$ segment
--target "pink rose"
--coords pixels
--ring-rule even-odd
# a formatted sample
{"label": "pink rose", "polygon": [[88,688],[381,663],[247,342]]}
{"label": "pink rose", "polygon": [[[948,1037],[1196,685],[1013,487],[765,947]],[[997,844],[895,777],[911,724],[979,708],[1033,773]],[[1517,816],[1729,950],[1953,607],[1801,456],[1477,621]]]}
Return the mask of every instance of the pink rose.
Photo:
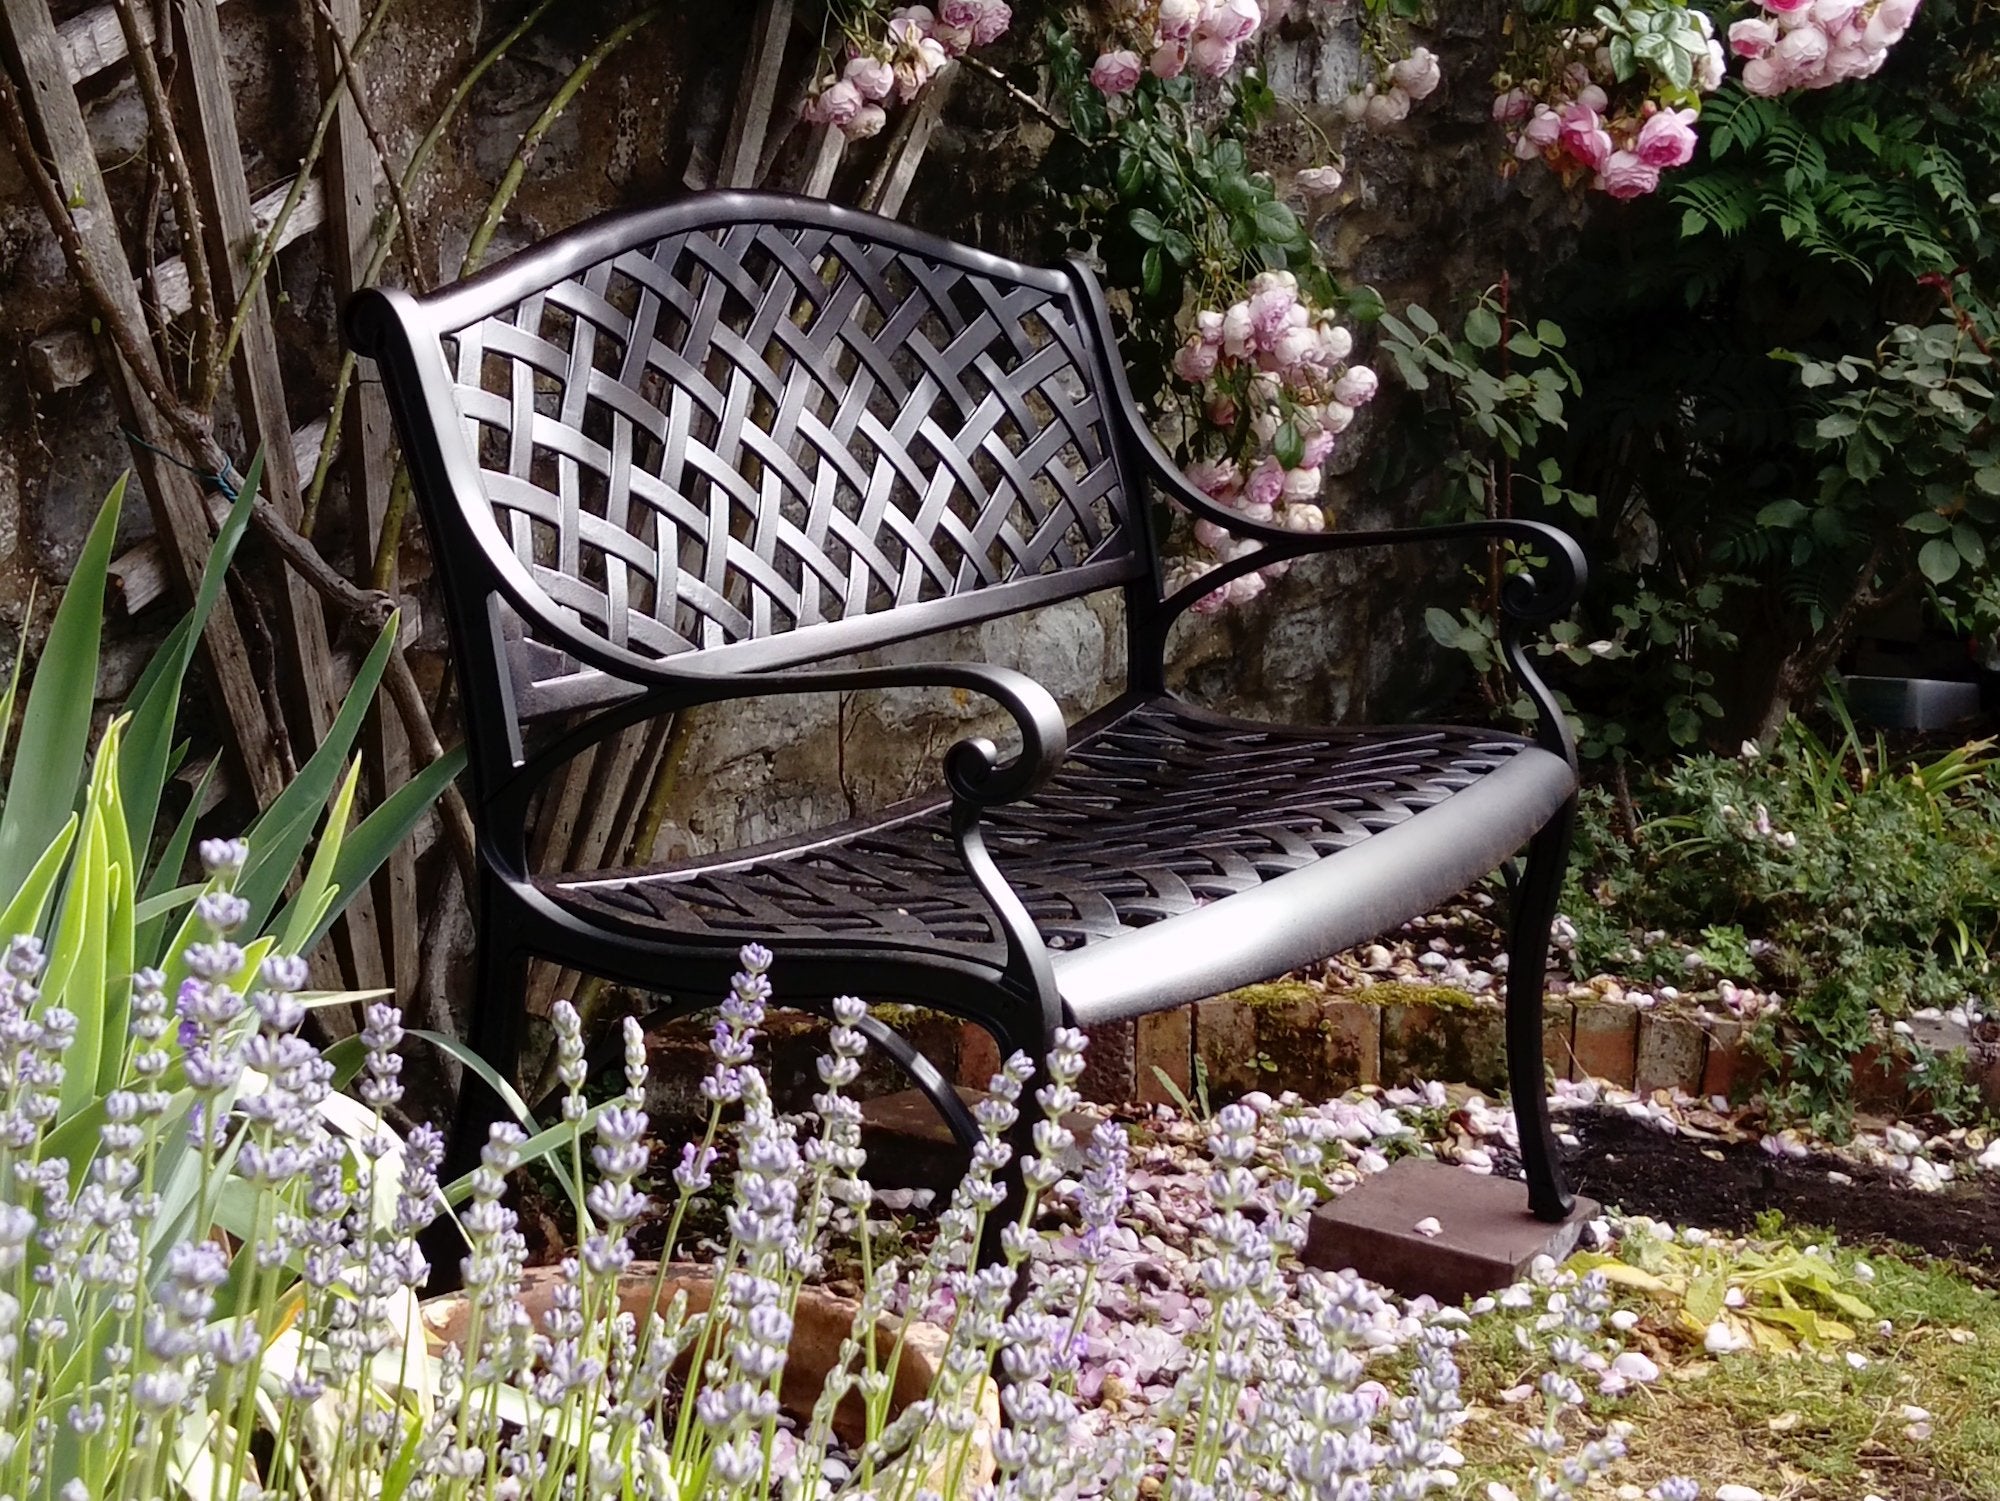
{"label": "pink rose", "polygon": [[1221,326],[1221,339],[1224,350],[1231,358],[1242,358],[1251,352],[1257,333],[1249,302],[1241,301],[1234,304],[1225,312]]}
{"label": "pink rose", "polygon": [[1323,465],[1330,456],[1336,444],[1335,438],[1322,428],[1316,428],[1304,439],[1300,466],[1316,469]]}
{"label": "pink rose", "polygon": [[1272,363],[1276,369],[1287,371],[1295,370],[1314,356],[1319,349],[1319,338],[1314,330],[1301,326],[1294,326],[1283,331],[1271,346]]}
{"label": "pink rose", "polygon": [[1197,73],[1204,77],[1219,78],[1228,73],[1236,62],[1236,44],[1208,34],[1198,35],[1189,49],[1189,61]]}
{"label": "pink rose", "polygon": [[866,101],[858,88],[853,82],[843,79],[822,90],[809,105],[811,120],[843,130],[852,123]]}
{"label": "pink rose", "polygon": [[1353,340],[1351,332],[1339,324],[1328,322],[1319,327],[1320,351],[1320,362],[1329,366],[1334,365],[1345,359],[1352,350]]}
{"label": "pink rose", "polygon": [[1408,56],[1397,62],[1389,71],[1392,82],[1413,100],[1422,100],[1435,91],[1441,81],[1441,67],[1438,57],[1426,48],[1419,46]]}
{"label": "pink rose", "polygon": [[1581,104],[1572,104],[1563,111],[1561,117],[1560,144],[1570,155],[1591,168],[1601,168],[1613,152],[1614,145],[1596,110]]}
{"label": "pink rose", "polygon": [[1355,408],[1336,400],[1326,404],[1322,412],[1322,430],[1329,435],[1336,435],[1346,430],[1351,424],[1355,415]]}
{"label": "pink rose", "polygon": [[1156,23],[1156,36],[1159,41],[1186,41],[1192,37],[1203,13],[1202,0],[1161,0]]}
{"label": "pink rose", "polygon": [[1337,402],[1349,408],[1361,406],[1373,399],[1379,388],[1379,379],[1371,369],[1365,366],[1354,366],[1345,371],[1334,387],[1334,395]]}
{"label": "pink rose", "polygon": [[1181,346],[1173,359],[1173,368],[1177,376],[1190,383],[1200,383],[1214,374],[1218,361],[1219,347],[1196,338]]}
{"label": "pink rose", "polygon": [[1608,96],[1602,88],[1593,83],[1585,86],[1575,94],[1572,102],[1579,104],[1601,115],[1609,108]]}
{"label": "pink rose", "polygon": [[1315,498],[1322,488],[1322,476],[1318,467],[1302,467],[1285,471],[1282,494],[1283,500],[1289,505],[1297,505]]}
{"label": "pink rose", "polygon": [[1492,117],[1495,122],[1503,124],[1514,123],[1527,118],[1534,111],[1534,100],[1524,89],[1514,88],[1496,96],[1492,108]]}
{"label": "pink rose", "polygon": [[1252,505],[1274,505],[1282,497],[1284,482],[1284,470],[1274,458],[1266,458],[1250,475],[1244,487],[1243,495],[1245,500]]}
{"label": "pink rose", "polygon": [[1555,146],[1559,140],[1562,128],[1562,117],[1547,104],[1536,104],[1533,114],[1523,129],[1523,139],[1531,143],[1539,150]]}
{"label": "pink rose", "polygon": [[1789,31],[1777,44],[1774,50],[1777,56],[1792,69],[1802,72],[1810,72],[1823,62],[1829,50],[1827,36],[1819,28],[1809,23]]}
{"label": "pink rose", "polygon": [[978,16],[972,24],[973,41],[976,46],[990,45],[1009,30],[1012,19],[1011,7],[1003,0],[983,0]]}
{"label": "pink rose", "polygon": [[876,103],[866,103],[858,110],[851,121],[841,129],[843,134],[850,141],[865,140],[878,135],[887,124],[887,115],[881,105]]}
{"label": "pink rose", "polygon": [[1219,524],[1206,518],[1195,521],[1193,532],[1196,543],[1208,551],[1219,554],[1225,551],[1232,540],[1228,531]]}
{"label": "pink rose", "polygon": [[1179,77],[1186,67],[1188,59],[1188,48],[1185,42],[1171,41],[1159,45],[1153,52],[1149,61],[1149,71],[1157,78],[1168,80]]}
{"label": "pink rose", "polygon": [[1772,97],[1784,92],[1789,85],[1789,75],[1781,66],[1776,64],[1768,57],[1754,58],[1746,64],[1742,74],[1742,83],[1747,93],[1762,97]]}
{"label": "pink rose", "polygon": [[1268,348],[1294,323],[1294,310],[1301,308],[1293,291],[1281,287],[1257,292],[1248,303],[1254,341],[1259,347]]}
{"label": "pink rose", "polygon": [[1220,311],[1205,309],[1198,312],[1196,316],[1196,327],[1197,335],[1204,344],[1219,347],[1223,339],[1224,316]]}
{"label": "pink rose", "polygon": [[1397,124],[1407,118],[1411,105],[1411,96],[1399,87],[1393,87],[1386,91],[1378,93],[1368,101],[1363,117],[1370,127],[1381,129]]}
{"label": "pink rose", "polygon": [[1195,488],[1214,499],[1223,500],[1229,499],[1242,483],[1239,468],[1233,462],[1205,459],[1189,464],[1184,475]]}
{"label": "pink rose", "polygon": [[947,26],[958,27],[970,31],[977,21],[981,8],[977,0],[940,0],[937,10],[937,19]]}
{"label": "pink rose", "polygon": [[1728,33],[1730,48],[1739,57],[1748,59],[1761,58],[1776,44],[1778,34],[1776,26],[1767,19],[1759,17],[1737,21],[1730,26]]}
{"label": "pink rose", "polygon": [[1809,8],[1814,0],[1760,0],[1765,10],[1782,15],[1786,15]]}
{"label": "pink rose", "polygon": [[895,86],[895,71],[886,61],[864,54],[851,58],[844,69],[844,79],[857,89],[863,100],[873,102],[886,98]]}
{"label": "pink rose", "polygon": [[1635,152],[1620,150],[1612,153],[1604,163],[1592,185],[1616,199],[1626,200],[1653,193],[1659,185],[1659,168],[1643,160]]}
{"label": "pink rose", "polygon": [[1102,93],[1108,96],[1123,95],[1135,88],[1144,70],[1136,53],[1126,48],[1101,54],[1090,71],[1090,82]]}
{"label": "pink rose", "polygon": [[1256,33],[1263,21],[1262,11],[1255,0],[1207,0],[1197,29],[1201,34],[1224,42],[1240,43]]}
{"label": "pink rose", "polygon": [[1641,160],[1657,168],[1676,168],[1692,160],[1698,142],[1694,126],[1698,114],[1693,108],[1661,110],[1646,120],[1637,136],[1634,149]]}
{"label": "pink rose", "polygon": [[1324,509],[1318,505],[1294,504],[1286,507],[1279,521],[1285,530],[1301,533],[1318,533],[1326,530],[1326,519]]}
{"label": "pink rose", "polygon": [[1317,197],[1329,196],[1339,190],[1344,179],[1338,168],[1329,165],[1307,168],[1297,173],[1294,180],[1300,190],[1310,196]]}

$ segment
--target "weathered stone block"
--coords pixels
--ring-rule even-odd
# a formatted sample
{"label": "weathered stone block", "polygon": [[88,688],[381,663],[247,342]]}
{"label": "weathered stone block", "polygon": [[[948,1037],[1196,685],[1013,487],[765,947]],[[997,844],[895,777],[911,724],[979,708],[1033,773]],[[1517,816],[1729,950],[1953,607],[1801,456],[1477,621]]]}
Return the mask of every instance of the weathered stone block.
{"label": "weathered stone block", "polygon": [[1429,1079],[1466,1084],[1485,1090],[1504,1089],[1507,1077],[1503,1011],[1495,1005],[1432,1006],[1417,1004],[1393,1004],[1382,1008],[1381,1082],[1401,1085]]}
{"label": "weathered stone block", "polygon": [[1202,1062],[1212,1097],[1219,1103],[1263,1086],[1255,1060],[1258,1046],[1255,1016],[1247,1005],[1225,996],[1197,1002],[1194,1022],[1196,1055]]}
{"label": "weathered stone block", "polygon": [[1634,1087],[1645,1094],[1658,1089],[1679,1089],[1693,1095],[1701,1089],[1707,1046],[1706,1036],[1694,1018],[1668,1011],[1648,1011],[1640,1013],[1635,1058]]}
{"label": "weathered stone block", "polygon": [[1576,1006],[1573,1037],[1574,1079],[1597,1078],[1617,1087],[1631,1088],[1635,1078],[1639,1011],[1618,1003],[1583,1003]]}
{"label": "weathered stone block", "polygon": [[963,1086],[975,1089],[984,1089],[1003,1062],[998,1046],[990,1033],[981,1025],[968,1021],[961,1023],[955,1082]]}
{"label": "weathered stone block", "polygon": [[1128,1018],[1085,1029],[1090,1041],[1083,1074],[1078,1083],[1078,1090],[1086,1100],[1104,1104],[1128,1103],[1138,1098],[1136,1050],[1137,1027],[1136,1020]]}
{"label": "weathered stone block", "polygon": [[1330,1081],[1329,1095],[1364,1085],[1380,1084],[1382,1077],[1382,1008],[1358,1001],[1330,1000],[1322,1008],[1324,1047]]}
{"label": "weathered stone block", "polygon": [[1190,1007],[1178,1007],[1139,1018],[1137,1032],[1137,1099],[1145,1104],[1173,1104],[1173,1095],[1161,1079],[1162,1074],[1185,1099],[1192,1096],[1191,1069],[1193,1038],[1193,1013]]}
{"label": "weathered stone block", "polygon": [[1764,1072],[1764,1063],[1749,1042],[1750,1029],[1737,1020],[1725,1018],[1702,1018],[1706,1047],[1700,1094],[1705,1098],[1719,1096],[1735,1104],[1747,1098],[1760,1083]]}

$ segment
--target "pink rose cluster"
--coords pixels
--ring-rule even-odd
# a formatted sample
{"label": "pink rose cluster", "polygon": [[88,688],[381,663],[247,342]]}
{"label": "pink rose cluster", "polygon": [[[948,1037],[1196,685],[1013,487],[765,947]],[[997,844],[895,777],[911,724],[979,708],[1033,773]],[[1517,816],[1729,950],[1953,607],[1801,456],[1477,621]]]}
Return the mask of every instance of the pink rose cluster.
{"label": "pink rose cluster", "polygon": [[1509,89],[1496,97],[1492,116],[1506,129],[1515,159],[1525,162],[1540,159],[1567,181],[1585,180],[1590,188],[1622,200],[1653,193],[1659,186],[1662,172],[1688,164],[1696,151],[1697,108],[1664,106],[1649,97],[1634,110],[1615,111],[1607,91],[1592,79],[1585,65],[1576,62],[1541,99],[1522,86]]}
{"label": "pink rose cluster", "polygon": [[1349,122],[1385,129],[1406,119],[1413,104],[1424,100],[1436,91],[1442,80],[1441,63],[1437,55],[1425,47],[1417,46],[1406,56],[1385,68],[1377,80],[1348,95],[1343,104],[1343,111]]}
{"label": "pink rose cluster", "polygon": [[841,71],[822,80],[801,111],[808,123],[832,126],[854,141],[878,135],[886,123],[888,102],[909,103],[949,61],[998,39],[1011,25],[1012,13],[1007,0],[941,0],[936,9],[922,4],[893,9],[881,36],[852,35]]}
{"label": "pink rose cluster", "polygon": [[1234,69],[1240,48],[1264,25],[1267,11],[1279,8],[1272,0],[1158,0],[1150,9],[1150,26],[1142,24],[1132,39],[1135,46],[1105,50],[1090,70],[1090,82],[1108,97],[1131,92],[1148,70],[1159,79],[1174,79],[1191,68],[1202,77],[1220,78]]}
{"label": "pink rose cluster", "polygon": [[[1359,407],[1374,397],[1378,380],[1370,368],[1347,364],[1353,338],[1329,310],[1313,308],[1302,298],[1292,273],[1279,271],[1258,275],[1242,298],[1223,311],[1202,310],[1195,329],[1173,360],[1174,373],[1196,389],[1206,426],[1222,452],[1189,465],[1186,478],[1203,493],[1251,521],[1303,532],[1324,531],[1327,517],[1317,500],[1323,484],[1322,468]],[[1191,565],[1190,578],[1255,549],[1256,542],[1233,537],[1220,525],[1197,520],[1193,534],[1208,558]],[[1235,579],[1204,597],[1194,608],[1207,614],[1255,597],[1287,565],[1280,563]],[[1300,443],[1289,465],[1276,454],[1280,434],[1288,424]]]}
{"label": "pink rose cluster", "polygon": [[1730,49],[1745,62],[1741,80],[1748,93],[1768,97],[1795,90],[1819,89],[1874,74],[1914,19],[1920,0],[1761,0],[1761,14],[1735,22],[1728,30]]}

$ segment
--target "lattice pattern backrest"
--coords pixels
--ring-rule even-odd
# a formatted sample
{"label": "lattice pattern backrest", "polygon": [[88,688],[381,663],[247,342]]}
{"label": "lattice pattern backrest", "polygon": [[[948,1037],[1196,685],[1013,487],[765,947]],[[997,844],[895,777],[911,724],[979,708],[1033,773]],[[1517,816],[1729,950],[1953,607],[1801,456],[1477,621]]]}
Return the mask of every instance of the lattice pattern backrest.
{"label": "lattice pattern backrest", "polygon": [[1135,556],[1120,482],[1083,335],[1063,294],[978,274],[853,234],[792,225],[742,224],[676,235],[605,261],[447,339],[456,400],[494,517],[519,561],[574,626],[618,648],[653,658],[719,648],[983,590],[996,590],[989,615],[1009,610],[1008,584]]}

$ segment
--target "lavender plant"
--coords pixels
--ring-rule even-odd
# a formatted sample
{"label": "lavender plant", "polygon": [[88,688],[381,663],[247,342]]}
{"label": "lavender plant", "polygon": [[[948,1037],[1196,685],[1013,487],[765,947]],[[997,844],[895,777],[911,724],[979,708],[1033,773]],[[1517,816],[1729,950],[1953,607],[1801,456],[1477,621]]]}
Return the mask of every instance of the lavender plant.
{"label": "lavender plant", "polygon": [[[1077,1105],[1085,1038],[1060,1032],[1032,1097],[1031,1147],[1007,1192],[1010,1143],[1036,1069],[1024,1055],[1008,1059],[977,1111],[982,1138],[927,1247],[891,1256],[860,1148],[861,1002],[837,1000],[810,1112],[781,1115],[753,1055],[771,993],[768,952],[749,946],[712,1034],[706,1124],[673,1168],[671,1202],[648,1204],[647,1053],[637,1024],[627,1023],[622,1093],[587,1107],[580,1019],[566,1004],[553,1012],[564,1099],[560,1123],[495,1126],[478,1169],[456,1185],[436,1181],[442,1142],[428,1127],[399,1138],[384,1119],[400,1102],[401,1017],[381,1002],[367,1008],[351,1096],[335,1091],[335,1069],[297,1030],[311,1004],[299,959],[240,947],[242,846],[216,843],[175,995],[150,971],[135,976],[113,1086],[75,1115],[59,1115],[75,1020],[38,989],[48,961],[32,937],[6,950],[0,1020],[0,1493],[27,1501],[294,1496],[332,1501],[764,1501],[970,1501],[974,1498],[1323,1496],[1348,1501],[1411,1501],[1457,1484],[1458,1313],[1433,1317],[1402,1395],[1366,1377],[1385,1303],[1358,1278],[1298,1273],[1293,1265],[1339,1124],[1308,1108],[1227,1106],[1211,1122],[1208,1212],[1198,1227],[1203,1313],[1193,1353],[1162,1400],[1128,1422],[1098,1423],[1078,1387],[1085,1332],[1128,1237],[1129,1144],[1111,1121],[1079,1141],[1062,1122]],[[1605,1440],[1565,1454],[1561,1420],[1591,1359],[1603,1288],[1590,1280],[1547,1295],[1554,1335],[1535,1496],[1567,1495],[1615,1451]],[[526,1243],[506,1199],[508,1174],[542,1156],[575,1195],[576,1247],[532,1297]],[[861,1295],[809,1405],[785,1387],[802,1300],[833,1259],[858,1268]],[[439,1211],[453,1213],[465,1236],[464,1291],[444,1322],[425,1317],[419,1233]],[[701,1265],[684,1260],[696,1197],[721,1188],[727,1234]],[[654,1212],[666,1223],[659,1266],[636,1263],[630,1233]],[[736,1170],[718,1186],[714,1168],[734,1127]],[[996,1215],[998,1261],[978,1257]]]}

